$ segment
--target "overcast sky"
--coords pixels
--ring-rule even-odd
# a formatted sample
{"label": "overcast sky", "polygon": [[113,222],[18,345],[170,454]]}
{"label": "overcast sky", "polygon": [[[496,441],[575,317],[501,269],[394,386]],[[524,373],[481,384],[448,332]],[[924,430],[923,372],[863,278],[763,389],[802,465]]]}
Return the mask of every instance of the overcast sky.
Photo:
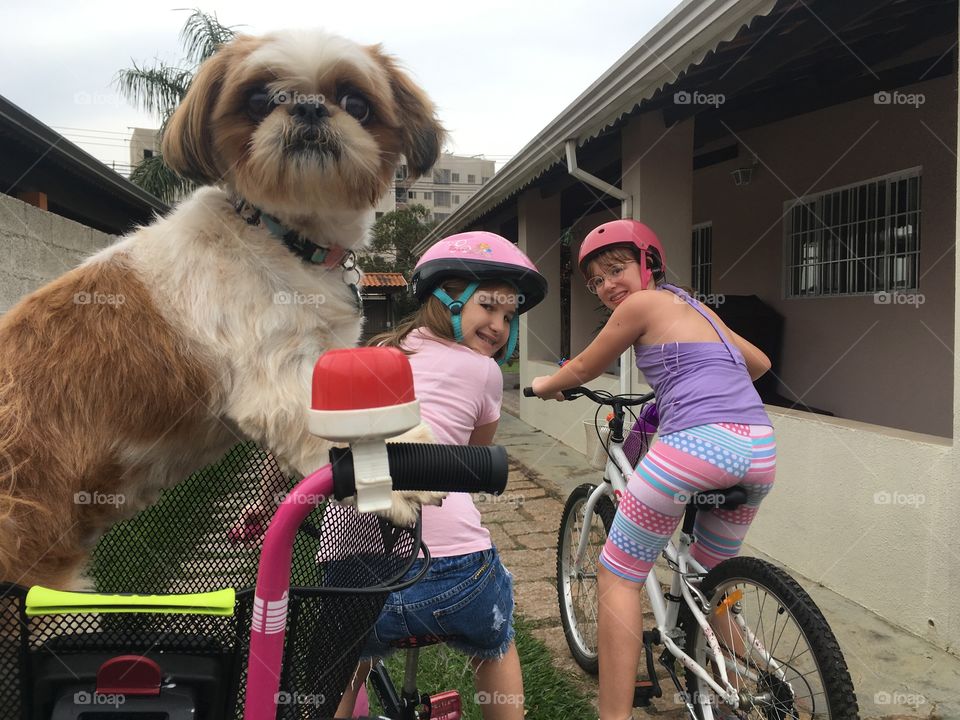
{"label": "overcast sky", "polygon": [[[482,154],[503,164],[673,8],[679,0],[594,0],[427,2],[353,0],[296,3],[207,0],[199,9],[216,13],[221,22],[254,34],[288,27],[321,27],[364,43],[380,42],[400,60],[438,105],[441,120],[451,132],[447,149],[462,155]],[[157,58],[176,65],[182,56],[178,36],[189,11],[181,9],[181,0],[61,2],[5,0],[0,10],[0,93],[101,159],[128,162],[127,142],[130,126],[157,127],[158,120],[127,105],[111,84],[118,69]]]}

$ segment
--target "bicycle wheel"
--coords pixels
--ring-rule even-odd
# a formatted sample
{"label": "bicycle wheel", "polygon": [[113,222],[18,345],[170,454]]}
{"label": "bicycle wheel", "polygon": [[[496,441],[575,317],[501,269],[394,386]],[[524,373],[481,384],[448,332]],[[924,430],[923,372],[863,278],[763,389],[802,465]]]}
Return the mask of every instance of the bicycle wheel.
{"label": "bicycle wheel", "polygon": [[[562,625],[573,658],[584,671],[595,675],[598,671],[597,636],[597,614],[598,610],[597,581],[598,560],[615,515],[615,508],[609,496],[600,497],[588,527],[586,523],[585,512],[586,502],[597,486],[585,484],[576,488],[567,499],[560,526],[557,548],[557,587]],[[589,538],[581,570],[575,571],[576,555],[580,539],[585,531]]]}
{"label": "bicycle wheel", "polygon": [[[817,606],[795,580],[782,570],[758,558],[738,557],[720,563],[704,577],[700,588],[712,609],[707,615],[720,643],[730,682],[740,692],[741,704],[737,712],[720,703],[709,686],[688,669],[687,686],[700,718],[709,717],[707,708],[712,709],[714,718],[755,718],[759,720],[806,720],[810,719],[855,720],[859,717],[857,702],[849,672],[834,634]],[[679,624],[685,633],[687,654],[718,679],[716,665],[701,628],[684,604]],[[750,642],[748,630],[754,635],[756,642]]]}

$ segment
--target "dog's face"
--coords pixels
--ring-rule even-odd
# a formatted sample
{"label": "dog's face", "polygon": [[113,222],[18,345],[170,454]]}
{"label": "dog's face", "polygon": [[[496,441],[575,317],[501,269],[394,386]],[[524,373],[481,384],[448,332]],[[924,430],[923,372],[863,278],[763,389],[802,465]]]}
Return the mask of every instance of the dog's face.
{"label": "dog's face", "polygon": [[205,184],[226,184],[256,206],[274,212],[299,214],[337,210],[369,210],[391,185],[400,155],[405,156],[412,175],[422,174],[436,162],[445,136],[429,99],[378,46],[361,46],[340,37],[319,31],[286,31],[259,37],[240,36],[222,48],[199,69],[186,96],[165,130],[162,151],[165,162],[179,174]]}

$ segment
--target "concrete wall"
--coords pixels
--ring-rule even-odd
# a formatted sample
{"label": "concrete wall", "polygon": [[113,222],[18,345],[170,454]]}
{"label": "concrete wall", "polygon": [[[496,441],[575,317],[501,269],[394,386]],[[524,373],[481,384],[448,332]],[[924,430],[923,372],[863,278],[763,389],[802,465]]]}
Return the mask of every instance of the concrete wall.
{"label": "concrete wall", "polygon": [[116,238],[23,202],[8,195],[0,194],[0,256],[4,257],[0,269],[0,313],[5,312],[22,297],[76,266],[89,255],[112,243]]}
{"label": "concrete wall", "polygon": [[[905,93],[922,93],[927,101],[919,107],[875,105],[872,96],[740,133],[740,158],[694,172],[694,223],[713,221],[713,293],[757,295],[785,317],[781,392],[841,417],[948,437],[953,433],[950,385],[953,381],[955,158],[951,145],[957,122],[956,75],[899,89]],[[873,296],[785,299],[783,286],[785,201],[911,168],[921,166],[920,292],[925,300],[922,306],[876,304]],[[748,162],[753,151],[761,161],[749,186],[735,187],[729,171]],[[922,382],[917,382],[917,370],[922,367]]]}

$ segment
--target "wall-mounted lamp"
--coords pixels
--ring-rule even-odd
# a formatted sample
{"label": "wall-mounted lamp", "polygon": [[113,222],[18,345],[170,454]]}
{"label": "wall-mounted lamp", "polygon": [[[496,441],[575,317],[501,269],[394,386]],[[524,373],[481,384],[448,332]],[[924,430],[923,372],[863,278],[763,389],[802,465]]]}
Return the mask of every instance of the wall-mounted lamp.
{"label": "wall-mounted lamp", "polygon": [[736,186],[744,186],[750,184],[755,170],[759,164],[758,158],[754,155],[750,164],[736,169],[730,172]]}

